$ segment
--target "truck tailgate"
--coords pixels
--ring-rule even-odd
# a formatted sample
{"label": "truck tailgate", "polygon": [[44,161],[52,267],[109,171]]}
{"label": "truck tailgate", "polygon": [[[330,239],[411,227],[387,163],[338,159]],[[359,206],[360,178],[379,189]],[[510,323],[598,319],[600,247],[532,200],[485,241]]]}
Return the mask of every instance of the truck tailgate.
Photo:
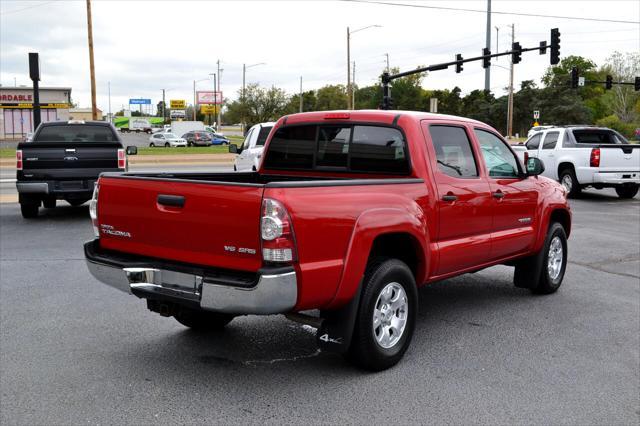
{"label": "truck tailgate", "polygon": [[62,144],[48,143],[22,143],[18,148],[22,150],[23,162],[23,173],[29,177],[41,179],[88,178],[97,178],[99,173],[106,170],[118,171],[118,150],[122,145],[113,143],[90,143],[74,144],[66,143]]}
{"label": "truck tailgate", "polygon": [[608,172],[640,171],[640,145],[624,144],[608,145],[600,145],[601,154],[600,155],[600,171]]}
{"label": "truck tailgate", "polygon": [[158,178],[103,176],[99,182],[98,215],[101,247],[118,251],[206,266],[255,272],[262,266],[259,224],[264,186],[256,184],[237,184],[221,182],[200,182]]}

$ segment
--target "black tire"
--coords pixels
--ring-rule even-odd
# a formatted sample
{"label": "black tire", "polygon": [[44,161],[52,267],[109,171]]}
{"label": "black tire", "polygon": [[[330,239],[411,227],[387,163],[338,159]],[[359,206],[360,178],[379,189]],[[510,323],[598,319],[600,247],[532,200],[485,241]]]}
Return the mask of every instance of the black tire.
{"label": "black tire", "polygon": [[234,163],[233,170],[236,171],[237,171],[237,168],[235,164]]}
{"label": "black tire", "polygon": [[38,217],[39,204],[33,203],[20,203],[22,217],[27,219],[34,218]]}
{"label": "black tire", "polygon": [[149,145],[151,147],[155,147],[155,145],[152,141]]}
{"label": "black tire", "polygon": [[567,190],[569,198],[576,198],[580,196],[581,192],[581,188],[576,177],[574,170],[571,168],[566,168],[561,171],[559,177],[559,181]]}
{"label": "black tire", "polygon": [[44,208],[51,209],[55,208],[56,206],[56,201],[58,201],[54,198],[52,199],[47,199],[43,200],[43,204]]}
{"label": "black tire", "polygon": [[181,324],[194,330],[203,331],[222,330],[227,324],[233,320],[234,316],[229,314],[224,314],[212,312],[187,309],[186,308],[181,310],[178,314],[174,315],[174,318]]}
{"label": "black tire", "polygon": [[191,142],[187,142],[187,146],[190,147],[194,146],[193,145]]}
{"label": "black tire", "polygon": [[[568,254],[568,249],[566,233],[561,223],[553,222],[550,226],[542,249],[535,255],[521,260],[516,264],[514,276],[514,282],[517,287],[528,288],[535,294],[550,294],[556,292],[561,286],[566,269]],[[554,276],[550,271],[549,264],[550,246],[557,236],[562,247],[562,257],[558,274]]]}
{"label": "black tire", "polygon": [[[346,356],[349,361],[361,368],[372,371],[380,371],[391,367],[397,363],[403,356],[410,344],[414,330],[417,313],[417,291],[414,277],[408,266],[400,260],[394,259],[379,258],[371,261],[364,275],[362,292],[351,345]],[[406,322],[398,340],[389,347],[385,347],[376,339],[383,331],[383,323],[374,328],[374,312],[377,303],[379,308],[383,306],[382,291],[389,286],[394,284],[400,285],[404,291],[405,299],[405,309]],[[387,321],[402,317],[400,309],[394,310],[387,310],[388,314]],[[390,294],[392,298],[401,294],[392,290]],[[394,338],[390,329],[388,335]]]}
{"label": "black tire", "polygon": [[636,196],[640,188],[640,185],[631,185],[627,186],[620,186],[615,188],[615,190],[620,199],[630,199]]}
{"label": "black tire", "polygon": [[171,146],[169,142],[167,142],[163,145],[166,147],[170,147]]}

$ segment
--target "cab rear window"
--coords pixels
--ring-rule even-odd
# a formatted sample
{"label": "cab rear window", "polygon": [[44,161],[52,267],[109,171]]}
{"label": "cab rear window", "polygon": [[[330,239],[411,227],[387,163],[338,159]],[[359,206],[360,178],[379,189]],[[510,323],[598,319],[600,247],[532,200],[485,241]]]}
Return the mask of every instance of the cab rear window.
{"label": "cab rear window", "polygon": [[104,126],[84,125],[78,124],[65,125],[45,126],[35,135],[34,142],[84,142],[88,143],[97,142],[117,142],[118,140],[114,134],[110,127]]}
{"label": "cab rear window", "polygon": [[281,127],[272,137],[265,160],[264,168],[287,170],[332,170],[350,172],[373,173],[406,174],[410,172],[407,144],[402,132],[396,128],[371,125],[349,124],[337,124],[335,125],[304,125]]}

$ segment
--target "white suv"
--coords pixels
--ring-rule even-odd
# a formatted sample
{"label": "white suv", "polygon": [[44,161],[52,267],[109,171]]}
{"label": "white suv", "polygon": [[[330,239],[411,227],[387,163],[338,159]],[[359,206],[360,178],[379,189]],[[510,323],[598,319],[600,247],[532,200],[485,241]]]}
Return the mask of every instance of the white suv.
{"label": "white suv", "polygon": [[[234,161],[234,171],[257,171],[259,167],[265,143],[268,137],[270,132],[275,124],[274,122],[267,122],[253,125],[247,133],[242,146],[237,148],[237,155]],[[230,153],[231,149],[235,148],[230,147]]]}

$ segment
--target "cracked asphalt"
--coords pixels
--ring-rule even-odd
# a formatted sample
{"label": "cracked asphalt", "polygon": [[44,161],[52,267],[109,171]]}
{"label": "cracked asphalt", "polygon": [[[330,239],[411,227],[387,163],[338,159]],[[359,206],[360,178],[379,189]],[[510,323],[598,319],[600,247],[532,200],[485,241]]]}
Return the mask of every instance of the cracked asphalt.
{"label": "cracked asphalt", "polygon": [[573,202],[574,226],[569,242],[569,263],[563,287],[553,296],[536,296],[512,286],[512,268],[496,267],[421,288],[417,328],[411,348],[397,367],[374,375],[353,369],[338,356],[317,352],[311,330],[279,316],[236,318],[223,333],[198,334],[147,310],[144,302],[95,282],[84,265],[82,243],[92,237],[87,206],[58,208],[31,222],[21,219],[18,204],[0,204],[0,424],[275,424],[290,423],[425,424],[639,424],[640,415],[640,199],[618,200],[612,191],[594,191]]}

